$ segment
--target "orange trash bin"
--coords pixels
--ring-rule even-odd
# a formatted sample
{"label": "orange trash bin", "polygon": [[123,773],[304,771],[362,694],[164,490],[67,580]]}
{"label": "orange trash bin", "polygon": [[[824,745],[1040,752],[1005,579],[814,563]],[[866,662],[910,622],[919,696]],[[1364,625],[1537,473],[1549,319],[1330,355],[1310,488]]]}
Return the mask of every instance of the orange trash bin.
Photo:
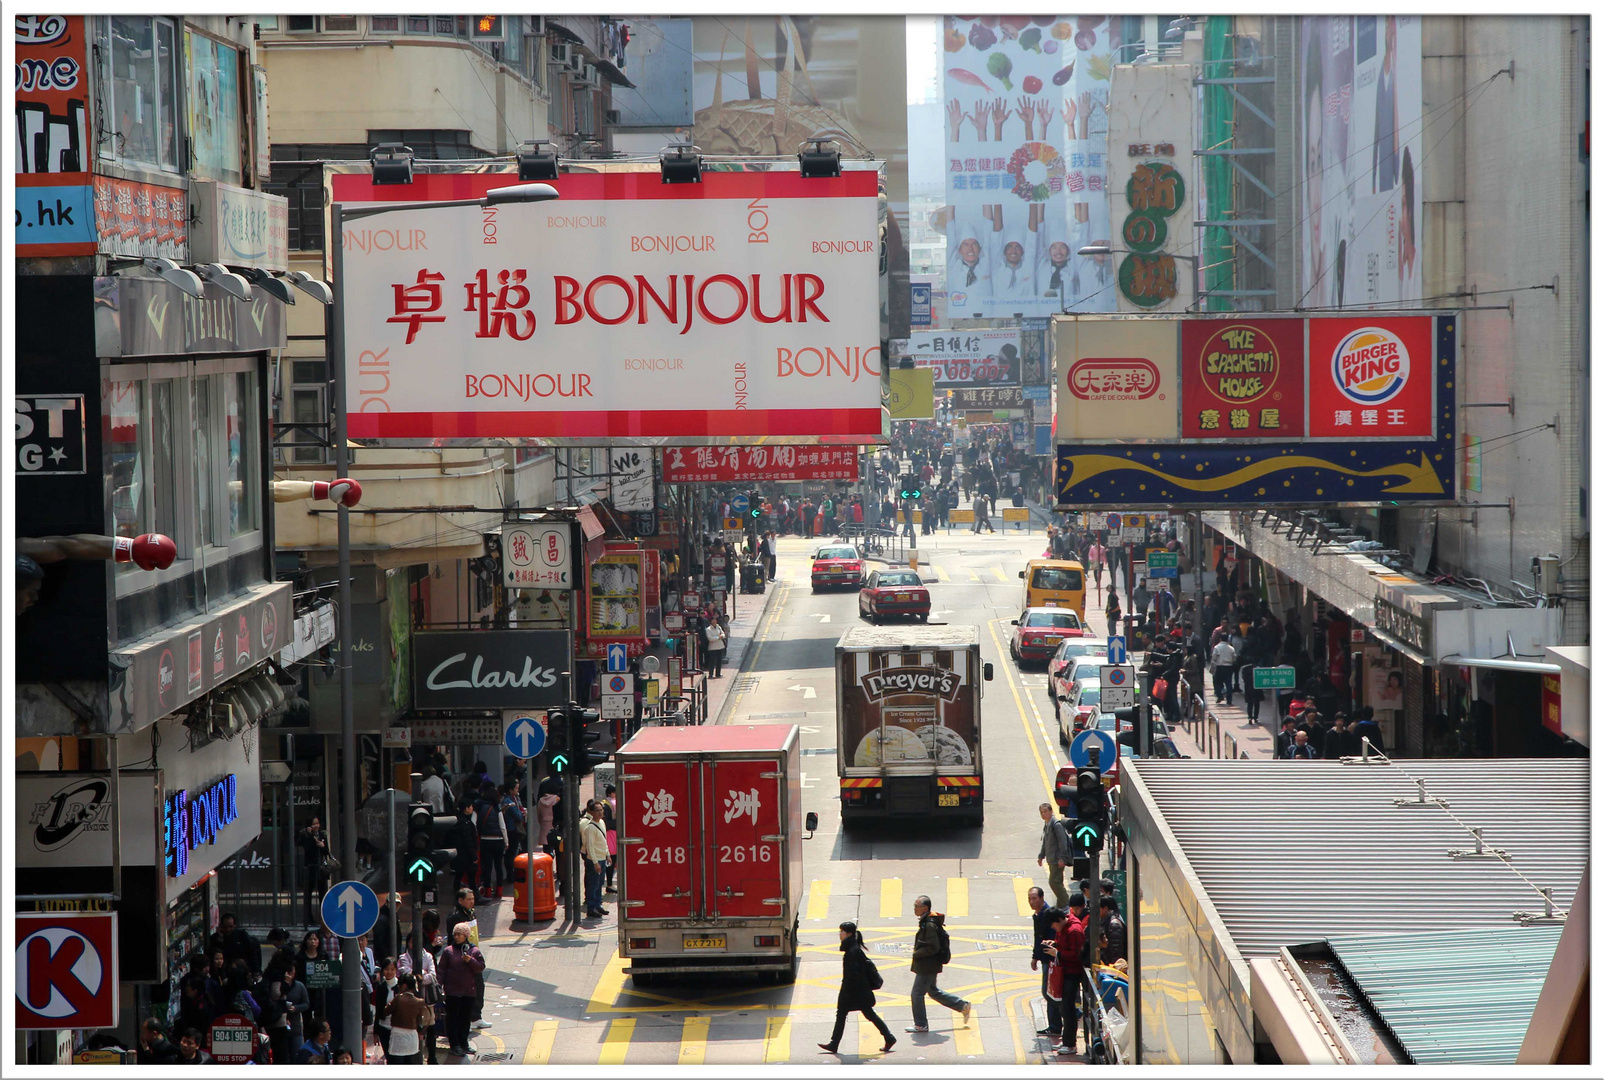
{"label": "orange trash bin", "polygon": [[554,859],[544,852],[536,852],[534,856],[534,881],[533,896],[528,895],[530,882],[529,853],[524,853],[515,857],[514,917],[529,921],[554,918],[557,908]]}

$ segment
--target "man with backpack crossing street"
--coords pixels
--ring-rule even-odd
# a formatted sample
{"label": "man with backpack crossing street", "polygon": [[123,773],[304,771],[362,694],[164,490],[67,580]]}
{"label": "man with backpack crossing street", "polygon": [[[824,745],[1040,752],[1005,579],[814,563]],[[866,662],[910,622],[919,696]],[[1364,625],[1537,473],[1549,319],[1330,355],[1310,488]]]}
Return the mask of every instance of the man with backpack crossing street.
{"label": "man with backpack crossing street", "polygon": [[912,969],[915,974],[911,997],[914,1024],[905,1030],[914,1033],[929,1032],[925,1001],[927,995],[940,1004],[962,1014],[967,1026],[972,1010],[972,1004],[942,990],[935,983],[944,965],[952,961],[949,936],[943,924],[946,916],[932,911],[930,898],[924,894],[914,900],[913,910],[919,921],[913,950]]}

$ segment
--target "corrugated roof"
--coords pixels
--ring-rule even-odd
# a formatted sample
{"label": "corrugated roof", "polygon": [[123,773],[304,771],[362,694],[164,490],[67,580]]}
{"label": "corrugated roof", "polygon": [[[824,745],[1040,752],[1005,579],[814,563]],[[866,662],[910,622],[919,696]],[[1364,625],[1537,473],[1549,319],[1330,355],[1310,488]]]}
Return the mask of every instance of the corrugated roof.
{"label": "corrugated roof", "polygon": [[1588,853],[1589,763],[1581,759],[1407,760],[1395,765],[1296,761],[1229,761],[1144,759],[1122,764],[1135,772],[1224,924],[1239,957],[1273,955],[1280,946],[1351,935],[1363,929],[1456,929],[1511,926],[1514,911],[1543,911],[1543,899],[1497,858],[1450,859],[1446,852],[1475,845],[1469,834],[1439,807],[1395,807],[1394,798],[1415,798],[1418,789],[1405,774],[1425,778],[1429,795],[1449,800],[1449,814],[1482,830],[1486,844],[1509,851],[1515,867],[1538,887],[1552,887],[1555,905],[1565,910],[1581,880]]}
{"label": "corrugated roof", "polygon": [[1511,926],[1507,927],[1404,935],[1371,935],[1330,939],[1327,943],[1372,1007],[1417,1064],[1514,1064],[1561,936],[1561,925]]}

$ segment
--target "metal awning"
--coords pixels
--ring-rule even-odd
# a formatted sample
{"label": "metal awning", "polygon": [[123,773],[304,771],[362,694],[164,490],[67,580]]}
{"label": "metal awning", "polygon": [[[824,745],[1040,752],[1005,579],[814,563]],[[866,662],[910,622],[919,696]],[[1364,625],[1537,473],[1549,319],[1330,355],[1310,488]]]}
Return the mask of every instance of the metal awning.
{"label": "metal awning", "polygon": [[1427,667],[1434,666],[1436,662],[1430,658],[1425,656],[1396,637],[1383,631],[1372,625],[1368,625],[1366,629],[1368,633],[1375,637],[1391,648],[1405,656],[1420,666]]}
{"label": "metal awning", "polygon": [[1479,668],[1484,668],[1540,674],[1561,674],[1560,665],[1539,661],[1529,661],[1510,658],[1469,658],[1456,655],[1449,655],[1442,658],[1440,664]]}

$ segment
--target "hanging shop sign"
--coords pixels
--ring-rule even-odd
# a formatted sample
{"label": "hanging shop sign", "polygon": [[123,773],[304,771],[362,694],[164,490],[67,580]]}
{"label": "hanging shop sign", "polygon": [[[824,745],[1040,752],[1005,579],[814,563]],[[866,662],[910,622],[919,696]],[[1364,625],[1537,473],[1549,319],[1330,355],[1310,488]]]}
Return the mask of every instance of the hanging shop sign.
{"label": "hanging shop sign", "polygon": [[888,406],[890,420],[930,419],[934,417],[934,372],[929,369],[913,369],[895,368],[889,372],[889,395]]}
{"label": "hanging shop sign", "polygon": [[[1460,329],[1456,315],[1384,314],[1242,319],[1233,317],[1060,319],[1056,491],[1059,510],[1089,505],[1234,506],[1264,502],[1309,505],[1453,502],[1457,478],[1454,391]],[[1180,348],[1162,349],[1165,327],[1180,340]],[[1131,344],[1147,333],[1154,339],[1147,348]],[[1114,372],[1123,362],[1131,373],[1125,382]]]}
{"label": "hanging shop sign", "polygon": [[966,387],[1020,385],[1022,375],[1020,333],[1017,329],[1001,330],[980,330],[922,331],[911,333],[906,346],[906,354],[914,359],[916,367],[932,369],[936,389]]}
{"label": "hanging shop sign", "polygon": [[288,270],[288,199],[211,180],[193,180],[190,188],[191,220],[191,252],[196,262],[219,262],[234,266],[250,266],[279,271]]}
{"label": "hanging shop sign", "polygon": [[19,395],[15,400],[15,438],[17,445],[17,467],[20,472],[42,475],[82,475],[85,471],[85,423],[84,394],[55,394],[51,395]]}
{"label": "hanging shop sign", "polygon": [[96,346],[98,356],[116,358],[205,353],[254,352],[287,347],[284,305],[257,289],[250,301],[239,300],[225,293],[221,285],[207,282],[201,299],[181,294],[160,279],[126,276],[98,277],[95,282]]}
{"label": "hanging shop sign", "polygon": [[952,406],[957,409],[1003,409],[1024,408],[1026,401],[1022,387],[1016,386],[1003,387],[969,388],[952,390]]}
{"label": "hanging shop sign", "polygon": [[501,548],[505,587],[515,589],[570,590],[574,588],[572,557],[572,534],[574,526],[569,521],[537,524],[509,523],[503,525]]}
{"label": "hanging shop sign", "polygon": [[585,623],[587,639],[592,642],[637,640],[644,641],[647,629],[645,588],[646,584],[645,552],[639,549],[628,551],[611,551],[597,559],[587,569],[586,608]]}
{"label": "hanging shop sign", "polygon": [[544,709],[562,705],[566,699],[565,672],[569,670],[569,635],[561,630],[519,630],[423,631],[413,634],[414,705],[419,709],[486,709],[523,708]]}
{"label": "hanging shop sign", "polygon": [[162,257],[181,262],[189,261],[187,196],[183,189],[96,174],[93,179],[98,250],[103,254],[138,258]]}
{"label": "hanging shop sign", "polygon": [[1113,246],[1122,251],[1117,271],[1119,310],[1127,312],[1181,310],[1191,304],[1194,261],[1174,257],[1196,248],[1193,208],[1197,200],[1184,177],[1192,168],[1193,68],[1189,64],[1157,63],[1123,66],[1119,80],[1112,83],[1108,102],[1109,192],[1119,235]]}
{"label": "hanging shop sign", "polygon": [[641,448],[625,447],[612,447],[609,451],[609,463],[612,482],[611,501],[614,509],[622,513],[651,513],[656,505],[656,495],[652,453]]}
{"label": "hanging shop sign", "polygon": [[15,58],[16,171],[14,187],[16,253],[19,257],[85,255],[97,252],[93,186],[88,167],[89,151],[87,40],[83,15],[19,15],[14,18]]}
{"label": "hanging shop sign", "polygon": [[859,453],[856,447],[808,447],[776,445],[772,446],[668,448],[663,451],[663,478],[666,483],[823,481],[834,480],[856,481],[859,475]]}
{"label": "hanging shop sign", "polygon": [[[792,172],[713,172],[697,184],[671,185],[655,169],[566,174],[553,182],[562,200],[543,204],[400,211],[347,226],[341,288],[344,292],[352,437],[403,445],[581,442],[688,444],[766,437],[805,443],[824,435],[882,437],[877,174],[870,168],[814,180]],[[511,173],[418,175],[404,193],[408,202],[460,199],[518,182]],[[346,206],[395,199],[400,187],[375,188],[366,172],[332,175],[332,197]]]}
{"label": "hanging shop sign", "polygon": [[119,967],[118,913],[57,913],[16,915],[16,1025],[19,1030],[58,1030],[116,1028],[122,989]]}

